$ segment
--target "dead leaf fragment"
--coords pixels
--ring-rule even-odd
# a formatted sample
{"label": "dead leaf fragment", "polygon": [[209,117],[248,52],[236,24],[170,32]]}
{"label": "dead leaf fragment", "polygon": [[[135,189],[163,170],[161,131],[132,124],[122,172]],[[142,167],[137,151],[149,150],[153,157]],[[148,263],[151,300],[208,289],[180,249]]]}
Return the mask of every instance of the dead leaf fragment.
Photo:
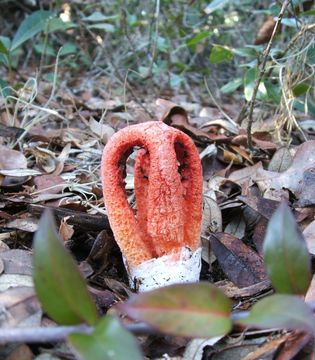
{"label": "dead leaf fragment", "polygon": [[34,178],[34,183],[36,187],[37,192],[54,194],[60,193],[64,188],[67,185],[63,178],[59,175],[53,174],[46,174],[44,175],[38,176]]}
{"label": "dead leaf fragment", "polygon": [[291,166],[292,162],[292,157],[290,152],[288,148],[286,147],[282,147],[277,150],[273,156],[268,166],[268,170],[271,171],[282,172],[286,170]]}
{"label": "dead leaf fragment", "polygon": [[[19,287],[10,288],[5,291],[0,292],[0,301],[1,305],[0,312],[0,327],[9,327],[25,325],[32,326],[40,326],[41,310],[41,306],[36,296],[35,291],[33,287],[23,286],[17,286]],[[38,315],[40,316],[33,316]]]}
{"label": "dead leaf fragment", "polygon": [[74,230],[73,225],[68,224],[67,222],[67,218],[63,218],[61,221],[59,229],[59,234],[62,240],[65,242],[71,239],[74,233]]}
{"label": "dead leaf fragment", "polygon": [[211,235],[211,245],[213,250],[222,269],[227,277],[240,288],[250,286],[267,279],[267,277],[264,266],[263,259],[254,251],[237,238],[230,234],[224,233],[219,233]]}
{"label": "dead leaf fragment", "polygon": [[16,346],[13,351],[11,351],[9,355],[4,359],[7,360],[22,360],[20,359],[27,360],[32,360],[34,359],[34,355],[31,350],[30,347],[25,344],[21,344],[17,346]]}
{"label": "dead leaf fragment", "polygon": [[103,144],[106,144],[110,138],[115,132],[115,131],[112,127],[107,124],[96,121],[94,118],[90,118],[89,122],[90,128],[93,132],[95,134],[100,138]]}
{"label": "dead leaf fragment", "polygon": [[32,255],[30,251],[19,249],[13,249],[4,252],[0,252],[0,258],[4,264],[4,270],[5,274],[13,274],[28,275],[32,275]]}
{"label": "dead leaf fragment", "polygon": [[303,231],[303,235],[306,241],[307,246],[310,253],[310,254],[315,255],[315,220],[313,220]]}
{"label": "dead leaf fragment", "polygon": [[25,157],[21,152],[14,150],[10,149],[3,145],[0,145],[0,169],[10,170],[15,169],[22,169],[27,168],[27,161]]}

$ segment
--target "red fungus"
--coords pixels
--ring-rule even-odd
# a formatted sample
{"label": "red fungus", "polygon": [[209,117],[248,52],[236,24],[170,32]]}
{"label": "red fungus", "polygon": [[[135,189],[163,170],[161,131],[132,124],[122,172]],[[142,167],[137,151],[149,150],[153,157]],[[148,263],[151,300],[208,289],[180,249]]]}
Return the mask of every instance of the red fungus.
{"label": "red fungus", "polygon": [[[202,214],[202,172],[198,152],[192,140],[184,133],[161,122],[151,122],[126,127],[115,134],[109,141],[104,150],[102,161],[102,175],[104,198],[109,220],[117,242],[127,264],[129,275],[132,276],[133,269],[150,260],[169,255],[172,262],[180,261],[183,256],[183,249],[187,249],[193,254],[200,246],[200,230]],[[124,181],[126,160],[136,145],[140,147],[135,164],[135,190],[137,210],[133,210],[128,203],[125,191]]]}

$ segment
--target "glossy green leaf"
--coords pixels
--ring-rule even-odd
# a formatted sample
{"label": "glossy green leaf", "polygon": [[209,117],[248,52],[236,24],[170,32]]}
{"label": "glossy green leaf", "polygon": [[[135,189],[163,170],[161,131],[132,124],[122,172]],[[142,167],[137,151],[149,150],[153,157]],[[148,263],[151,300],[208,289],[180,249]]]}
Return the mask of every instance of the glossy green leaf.
{"label": "glossy green leaf", "polygon": [[253,307],[248,317],[239,321],[241,324],[263,328],[280,328],[296,330],[309,331],[313,333],[315,332],[315,324],[314,317],[311,310],[303,300],[295,296],[280,294],[276,294],[267,297],[257,302]]}
{"label": "glossy green leaf", "polygon": [[209,283],[199,283],[197,284],[189,284],[173,285],[137,295],[130,298],[127,302],[118,305],[119,310],[136,320],[144,321],[160,331],[165,333],[179,336],[196,337],[209,337],[226,334],[231,330],[230,310],[231,306],[230,300],[218,289]]}
{"label": "glossy green leaf", "polygon": [[233,59],[234,55],[232,50],[227,47],[226,47],[219,45],[214,45],[211,51],[209,59],[211,64],[216,64],[220,63],[224,61],[229,61]]}
{"label": "glossy green leaf", "polygon": [[296,97],[300,96],[304,94],[310,89],[310,85],[302,82],[298,84],[293,87],[293,93],[295,97]]}
{"label": "glossy green leaf", "polygon": [[80,355],[85,360],[124,360],[128,359],[133,360],[142,360],[143,358],[138,345],[135,339],[120,323],[118,319],[108,316],[104,316],[97,324],[94,331],[91,335],[76,333],[69,336],[70,343]]}
{"label": "glossy green leaf", "polygon": [[311,265],[308,250],[304,239],[288,206],[283,202],[275,212],[269,222],[267,229],[263,247],[265,265],[270,279],[275,290],[280,293],[297,294],[305,295],[311,280]]}
{"label": "glossy green leaf", "polygon": [[88,292],[84,281],[74,261],[63,245],[57,234],[54,219],[50,211],[46,211],[42,216],[39,223],[39,227],[34,237],[34,241],[33,276],[37,295],[44,309],[52,319],[61,324],[75,324],[85,322],[93,326],[97,319],[97,313],[95,305]]}
{"label": "glossy green leaf", "polygon": [[193,46],[197,44],[208,37],[209,37],[210,33],[211,32],[207,30],[199,33],[192,38],[187,41],[186,44],[188,46]]}
{"label": "glossy green leaf", "polygon": [[215,11],[224,7],[229,1],[227,0],[214,0],[209,4],[208,4],[204,11],[205,11],[206,14],[210,14]]}
{"label": "glossy green leaf", "polygon": [[55,16],[53,12],[44,10],[39,10],[34,12],[23,20],[15,34],[14,38],[13,38],[11,46],[10,51],[12,51],[34,36],[40,32],[45,30],[48,20]]}
{"label": "glossy green leaf", "polygon": [[250,101],[252,97],[254,88],[255,86],[256,79],[258,75],[259,72],[257,68],[250,68],[250,69],[246,71],[244,81],[244,94],[247,101]]}
{"label": "glossy green leaf", "polygon": [[230,81],[226,84],[220,88],[220,91],[224,94],[232,93],[234,91],[238,88],[243,84],[243,79],[241,78],[236,78]]}

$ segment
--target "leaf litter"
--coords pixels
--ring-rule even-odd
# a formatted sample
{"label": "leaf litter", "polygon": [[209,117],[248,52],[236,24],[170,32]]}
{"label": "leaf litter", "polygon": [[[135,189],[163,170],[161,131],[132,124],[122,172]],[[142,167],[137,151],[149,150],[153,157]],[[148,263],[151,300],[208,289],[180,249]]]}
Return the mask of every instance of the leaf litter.
{"label": "leaf litter", "polygon": [[[73,253],[89,286],[89,291],[101,312],[105,314],[114,304],[121,303],[131,296],[132,292],[126,284],[126,275],[121,255],[110,229],[103,203],[100,178],[100,159],[103,147],[114,133],[127,125],[151,119],[135,101],[124,103],[118,100],[106,100],[101,96],[95,98],[90,94],[83,94],[59,96],[60,102],[50,102],[51,110],[58,112],[61,106],[67,117],[67,127],[62,125],[63,120],[52,114],[38,124],[28,127],[26,132],[20,127],[23,121],[23,110],[13,124],[10,119],[0,120],[0,207],[1,241],[7,246],[0,253],[2,270],[0,276],[0,300],[9,316],[2,321],[1,327],[15,327],[27,322],[33,326],[43,324],[47,321],[35,296],[31,274],[32,239],[38,225],[38,219],[45,209],[54,209],[60,235],[66,247]],[[262,254],[262,248],[268,222],[282,200],[288,201],[294,210],[294,214],[307,242],[309,252],[314,256],[315,248],[314,232],[315,172],[315,141],[310,140],[296,146],[282,147],[263,131],[256,131],[252,137],[257,152],[250,151],[247,146],[247,136],[239,126],[222,117],[216,108],[205,108],[197,104],[175,98],[173,102],[160,99],[156,102],[152,98],[145,104],[156,120],[160,120],[183,131],[193,139],[202,155],[205,203],[202,229],[203,261],[201,280],[212,282],[227,295],[238,309],[249,309],[256,300],[271,291],[271,284],[266,275]],[[310,340],[297,331],[287,335],[279,333],[279,339],[273,338],[270,343],[264,332],[256,338],[265,346],[243,342],[243,347],[252,350],[245,358],[250,359],[281,348],[279,360],[288,350],[280,346],[289,339],[293,344],[290,351],[300,351]],[[158,347],[175,355],[184,356],[187,342],[181,344],[170,338],[166,340],[156,335],[144,338],[143,345],[146,355],[159,354]],[[128,193],[133,200],[133,158],[129,157],[127,165]],[[213,345],[217,352],[227,351],[227,343],[220,340]],[[306,298],[314,300],[314,283],[312,282]],[[38,105],[46,103],[48,97],[37,97]],[[205,351],[208,342],[195,351]],[[28,109],[35,117],[39,110]],[[2,302],[1,298],[8,298],[11,302]],[[237,113],[238,107],[231,112]],[[243,341],[234,341],[240,345]]]}

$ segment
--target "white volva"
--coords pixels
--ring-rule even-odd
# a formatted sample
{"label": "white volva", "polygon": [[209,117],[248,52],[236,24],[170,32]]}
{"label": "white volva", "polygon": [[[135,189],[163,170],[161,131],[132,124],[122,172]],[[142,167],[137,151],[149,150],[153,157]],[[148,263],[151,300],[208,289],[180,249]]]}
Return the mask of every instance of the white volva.
{"label": "white volva", "polygon": [[127,267],[128,270],[129,280],[131,288],[135,289],[141,292],[152,290],[164,286],[180,283],[191,283],[198,282],[201,268],[201,248],[199,248],[193,253],[188,247],[183,247],[180,255],[169,254],[161,257],[148,260],[133,268]]}

